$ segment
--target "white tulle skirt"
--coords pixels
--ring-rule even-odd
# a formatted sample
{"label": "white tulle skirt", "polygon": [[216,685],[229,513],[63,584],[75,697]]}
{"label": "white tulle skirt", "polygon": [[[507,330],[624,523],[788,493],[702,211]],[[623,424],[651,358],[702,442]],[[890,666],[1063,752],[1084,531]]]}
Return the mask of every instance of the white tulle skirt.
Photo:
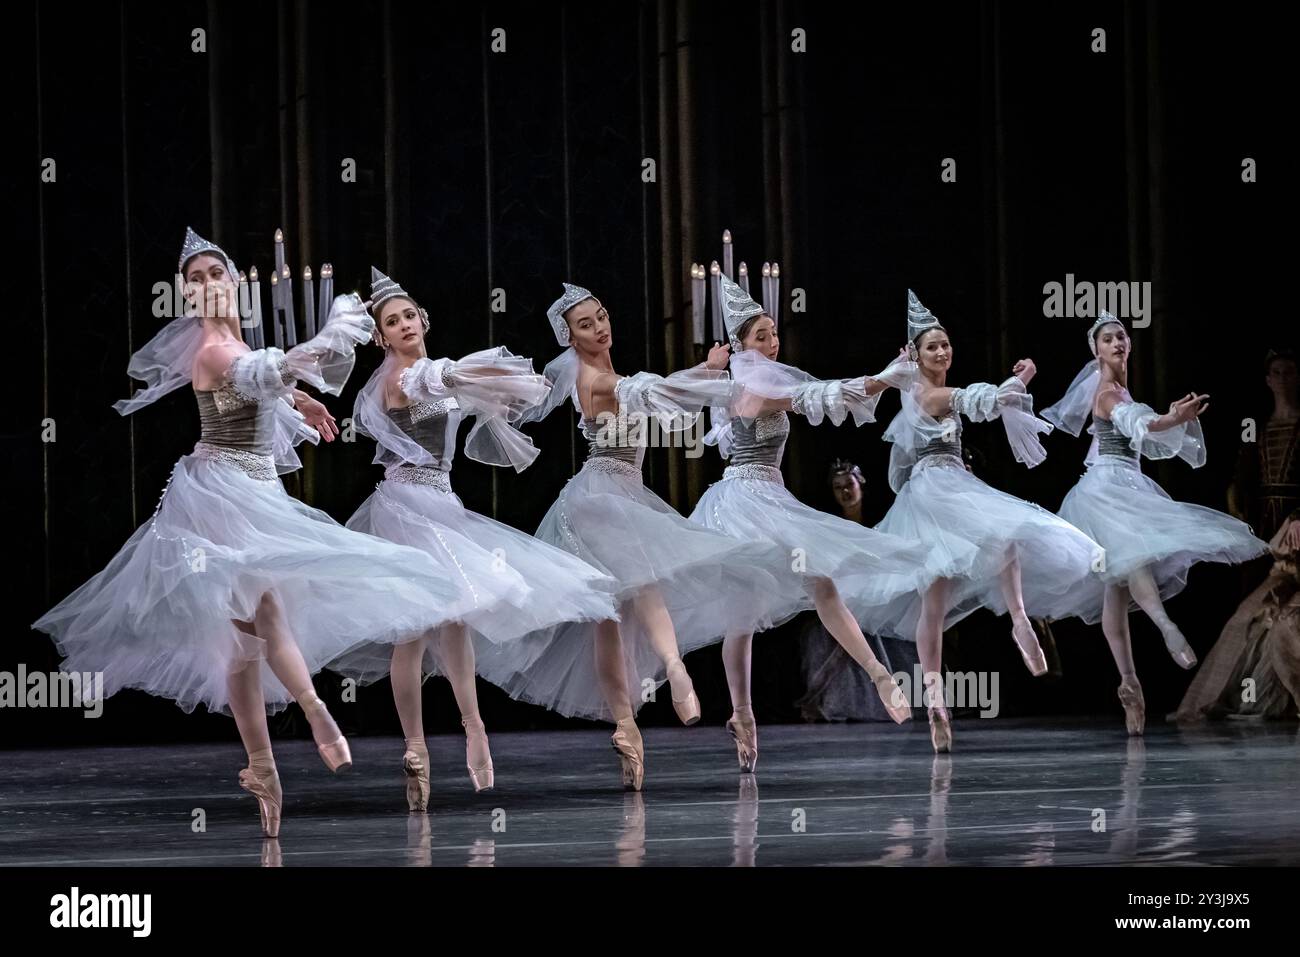
{"label": "white tulle skirt", "polygon": [[[928,573],[935,578],[952,578],[944,627],[949,627],[982,606],[1000,614],[1008,612],[1001,585],[1001,575],[1013,558],[1019,557],[1023,603],[1029,616],[1059,619],[1078,614],[1083,590],[1095,582],[1093,566],[1101,547],[1071,523],[1038,506],[992,488],[965,469],[954,456],[921,459],[877,529],[929,545]],[[880,633],[913,640],[922,600],[919,594],[893,601],[879,620]]]}
{"label": "white tulle skirt", "polygon": [[424,553],[349,530],[324,513],[290,497],[279,480],[256,480],[234,465],[189,454],[177,462],[155,515],[136,531],[105,568],[32,625],[50,634],[65,658],[63,669],[103,673],[105,696],[127,687],[173,699],[187,713],[201,704],[213,711],[230,712],[226,677],[247,661],[261,659],[262,690],[269,713],[283,709],[292,698],[264,661],[264,641],[235,627],[233,621],[251,621],[264,595],[273,594],[312,674],[362,640],[392,641],[437,623],[442,606],[459,596],[439,567]]}
{"label": "white tulle skirt", "polygon": [[[578,557],[616,579],[627,684],[633,710],[639,710],[651,691],[666,682],[666,669],[629,601],[651,589],[659,593],[671,618],[682,655],[736,633],[765,630],[796,614],[804,605],[803,591],[780,581],[765,570],[777,560],[773,547],[739,541],[690,522],[643,485],[639,468],[601,461],[586,464],[566,485],[538,528],[537,537]],[[516,698],[535,703],[564,715],[613,720],[595,670],[595,623],[569,623],[515,645],[498,647],[495,657],[480,660],[480,674]]]}
{"label": "white tulle skirt", "polygon": [[[348,528],[422,550],[436,563],[439,577],[454,587],[454,597],[441,605],[438,624],[465,622],[480,666],[491,664],[501,644],[524,641],[508,658],[517,667],[526,667],[545,644],[548,629],[565,622],[589,622],[617,618],[613,594],[617,583],[583,561],[528,534],[466,509],[457,494],[431,486],[384,480],[346,523]],[[366,682],[388,675],[392,649],[388,643],[372,642],[353,649],[329,665],[331,669]],[[426,675],[443,673],[432,643],[425,653],[423,667]]]}
{"label": "white tulle skirt", "polygon": [[1124,584],[1133,572],[1147,566],[1163,598],[1173,597],[1185,588],[1189,567],[1198,562],[1239,563],[1266,553],[1268,544],[1254,536],[1248,525],[1217,510],[1173,500],[1158,484],[1143,474],[1136,462],[1119,456],[1100,455],[1065,498],[1059,515],[1095,539],[1106,551],[1099,575],[1081,597],[1080,618],[1089,623],[1100,621],[1105,584]]}
{"label": "white tulle skirt", "polygon": [[806,608],[812,608],[810,579],[830,578],[846,605],[869,632],[890,602],[913,595],[928,585],[934,577],[926,562],[928,550],[921,542],[903,539],[810,507],[799,501],[779,482],[759,478],[731,477],[715,483],[706,490],[691,516],[691,520],[734,538],[757,543],[777,544],[779,561],[767,570],[777,577],[791,580],[792,588],[803,588]]}

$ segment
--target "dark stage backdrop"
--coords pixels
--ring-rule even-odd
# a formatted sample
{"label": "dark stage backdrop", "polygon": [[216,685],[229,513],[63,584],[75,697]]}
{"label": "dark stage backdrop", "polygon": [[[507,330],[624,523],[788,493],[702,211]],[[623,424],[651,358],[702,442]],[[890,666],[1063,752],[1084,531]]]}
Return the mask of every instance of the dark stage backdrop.
{"label": "dark stage backdrop", "polygon": [[[16,5],[8,11],[7,123],[16,164],[5,188],[9,278],[19,297],[11,326],[8,504],[9,614],[0,668],[54,669],[58,654],[29,624],[103,565],[153,509],[174,461],[193,445],[198,418],[187,390],[123,419],[110,406],[130,391],[126,360],[160,325],[150,312],[153,283],[170,280],[187,223],[268,276],[274,228],[286,229],[292,268],[333,262],[338,290],[365,289],[371,263],[394,276],[431,311],[430,353],[453,356],[500,343],[543,364],[558,351],[543,313],[565,279],[593,288],[611,308],[618,369],[672,371],[704,357],[691,340],[688,264],[719,258],[722,229],[734,231],[739,261],[779,260],[783,274],[783,357],[827,378],[877,371],[901,346],[908,286],[949,326],[956,346],[955,382],[1003,379],[1016,359],[1031,355],[1041,370],[1032,387],[1040,408],[1056,399],[1086,358],[1085,319],[1046,318],[1043,285],[1067,280],[1153,283],[1151,326],[1136,332],[1132,391],[1158,408],[1191,389],[1213,393],[1207,467],[1147,466],[1174,496],[1221,508],[1244,418],[1267,410],[1261,357],[1293,329],[1276,284],[1285,274],[1271,228],[1283,204],[1274,142],[1283,35],[1265,16],[1168,3],[846,5],[808,2],[422,3],[178,2]],[[1005,713],[1117,711],[1114,673],[1100,632],[1069,621],[1056,627],[1065,676],[1031,681],[1017,658],[1006,621],[980,615],[961,627],[964,666],[1002,669]],[[0,742],[8,745],[230,737],[229,721],[128,691],[94,721],[73,712],[0,711]],[[533,431],[543,455],[521,476],[458,460],[454,482],[466,505],[530,532],[582,458],[571,413],[557,414]],[[876,515],[889,504],[881,426],[812,429],[796,421],[784,471],[794,494],[828,509],[826,466],[839,455],[862,463]],[[1010,461],[996,425],[967,429],[993,483],[1054,510],[1081,470],[1084,441],[1050,436],[1048,462],[1030,473]],[[365,440],[310,449],[290,492],[344,521],[380,478]],[[756,702],[763,720],[798,719],[800,621],[756,642]],[[1200,566],[1172,610],[1203,657],[1241,593],[1239,570]],[[684,512],[722,469],[716,456],[657,450],[648,455],[647,482]],[[1138,659],[1153,716],[1174,707],[1186,684],[1145,618],[1133,617]],[[347,730],[397,731],[386,681],[335,711]],[[718,651],[707,649],[690,660],[709,723],[719,725],[729,709]],[[483,686],[484,717],[494,730],[567,724]],[[380,357],[366,348],[344,397],[328,402],[340,420]],[[455,728],[453,699],[443,683],[429,697],[430,730]],[[674,721],[667,700],[648,707],[649,723]],[[1259,163],[1259,183],[1242,182],[1246,157]],[[303,733],[293,716],[277,718],[278,733]],[[505,290],[506,311],[491,311],[492,290]],[[807,311],[792,312],[791,290],[803,290]],[[46,157],[56,161],[53,183],[39,176]],[[644,158],[655,160],[655,181],[643,182]]]}

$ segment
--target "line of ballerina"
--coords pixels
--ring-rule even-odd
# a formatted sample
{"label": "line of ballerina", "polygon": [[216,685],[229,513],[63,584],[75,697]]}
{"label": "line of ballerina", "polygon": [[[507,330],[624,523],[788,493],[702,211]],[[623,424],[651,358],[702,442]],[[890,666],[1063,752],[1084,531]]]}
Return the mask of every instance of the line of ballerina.
{"label": "line of ballerina", "polygon": [[[1002,384],[949,385],[953,348],[946,330],[909,289],[906,348],[877,375],[822,381],[780,362],[776,325],[746,291],[723,276],[722,309],[729,342],[715,345],[703,364],[668,375],[614,372],[610,312],[592,292],[570,283],[546,313],[562,352],[537,375],[531,361],[498,346],[454,360],[427,356],[428,314],[396,281],[373,268],[371,296],[339,295],[319,333],[291,349],[250,349],[240,337],[235,265],[221,248],[188,230],[178,261],[188,307],[133,356],[128,371],[147,385],[114,407],[125,416],[188,384],[198,405],[201,433],[193,451],[177,461],[156,509],[104,569],[33,624],[54,638],[67,670],[103,674],[105,696],[130,687],[233,716],[249,759],[238,783],[257,798],[264,835],[278,834],[283,801],[266,716],[297,702],[329,770],[351,765],[349,745],[312,685],[312,675],[326,667],[364,683],[388,675],[406,741],[402,762],[409,810],[424,813],[431,793],[420,688],[430,673],[447,677],[463,719],[469,776],[476,791],[493,788],[494,770],[475,691],[476,674],[523,701],[566,714],[611,722],[624,787],[642,789],[647,759],[635,715],[666,680],[679,720],[696,724],[702,712],[682,655],[720,642],[734,712],[728,722],[741,772],[754,772],[759,749],[751,689],[752,636],[809,609],[865,673],[894,721],[910,719],[910,703],[865,639],[863,631],[917,642],[933,748],[950,751],[953,733],[940,677],[942,633],[979,607],[1010,616],[1012,638],[1033,675],[1048,670],[1030,618],[1099,620],[1122,679],[1118,692],[1130,734],[1142,733],[1145,709],[1130,647],[1128,615],[1135,605],[1155,621],[1174,660],[1190,669],[1196,657],[1163,607],[1197,561],[1242,562],[1267,551],[1247,525],[1217,511],[1174,501],[1139,470],[1140,456],[1204,463],[1205,449],[1198,421],[1207,397],[1191,393],[1159,415],[1126,391],[1131,341],[1122,323],[1104,311],[1086,335],[1092,358],[1046,419],[1077,435],[1090,415],[1095,435],[1089,467],[1056,514],[991,487],[964,467],[960,423],[1001,419],[1016,460],[1031,468],[1046,457],[1039,437],[1051,431],[1026,391],[1036,365],[1022,358]],[[786,490],[780,468],[792,412],[813,423],[870,423],[885,389],[899,389],[902,409],[885,430],[895,502],[875,529],[810,508]],[[466,509],[449,482],[462,417],[474,419],[463,448],[471,460],[523,471],[540,452],[519,427],[542,418],[571,401],[591,450],[532,536]],[[345,525],[290,496],[277,477],[300,466],[294,446],[338,435],[335,419],[301,384],[338,396],[366,342],[383,350],[384,360],[356,397],[353,423],[374,445],[385,477]],[[641,430],[649,420],[666,433],[692,427],[707,407],[712,427],[705,438],[729,463],[686,518],[643,485]]]}

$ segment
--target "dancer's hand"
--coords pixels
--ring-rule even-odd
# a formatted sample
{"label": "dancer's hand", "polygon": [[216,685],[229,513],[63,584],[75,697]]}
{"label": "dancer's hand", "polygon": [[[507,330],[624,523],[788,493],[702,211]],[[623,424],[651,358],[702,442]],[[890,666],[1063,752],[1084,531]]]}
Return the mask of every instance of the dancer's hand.
{"label": "dancer's hand", "polygon": [[327,442],[332,441],[339,433],[336,421],[327,408],[320,402],[303,393],[295,392],[295,406],[304,417],[309,425],[316,429],[322,438]]}
{"label": "dancer's hand", "polygon": [[725,344],[720,344],[716,342],[710,350],[705,364],[707,368],[717,371],[725,369],[728,363],[730,355],[730,346]]}
{"label": "dancer's hand", "polygon": [[1013,367],[1012,374],[1020,379],[1026,386],[1036,373],[1036,367],[1032,359],[1026,358],[1018,361]]}
{"label": "dancer's hand", "polygon": [[1200,395],[1193,393],[1188,394],[1170,405],[1169,414],[1176,423],[1180,424],[1193,420],[1208,409],[1208,395]]}

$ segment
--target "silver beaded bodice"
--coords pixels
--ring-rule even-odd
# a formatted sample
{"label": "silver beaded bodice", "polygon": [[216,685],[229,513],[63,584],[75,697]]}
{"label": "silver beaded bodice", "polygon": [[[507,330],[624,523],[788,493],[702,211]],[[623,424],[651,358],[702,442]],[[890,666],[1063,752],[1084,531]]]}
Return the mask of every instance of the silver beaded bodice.
{"label": "silver beaded bodice", "polygon": [[270,401],[263,402],[238,392],[233,385],[225,385],[213,391],[194,390],[198,406],[201,429],[200,441],[206,445],[240,450],[257,455],[271,455],[273,447],[274,408]]}
{"label": "silver beaded bodice", "polygon": [[926,458],[941,456],[955,457],[958,463],[962,463],[961,433],[962,429],[960,419],[957,413],[950,412],[939,420],[945,424],[943,433],[925,444],[917,452],[918,462],[923,462]]}
{"label": "silver beaded bodice", "polygon": [[617,468],[610,463],[618,462],[622,467],[618,471],[629,474],[633,471],[640,475],[644,452],[642,434],[644,419],[636,415],[630,419],[621,408],[616,416],[602,416],[595,420],[583,417],[580,422],[580,428],[589,445],[589,451],[585,466],[609,469]]}
{"label": "silver beaded bodice", "polygon": [[731,419],[732,447],[729,465],[733,467],[754,465],[780,469],[784,447],[789,434],[789,417],[784,411],[776,411],[748,421],[738,417]]}
{"label": "silver beaded bodice", "polygon": [[1111,421],[1099,418],[1094,418],[1094,429],[1098,443],[1098,453],[1102,455],[1119,456],[1136,462],[1138,458],[1137,452],[1132,448],[1128,438],[1118,431]]}
{"label": "silver beaded bodice", "polygon": [[455,401],[450,399],[442,399],[435,402],[420,401],[403,408],[389,409],[387,413],[396,425],[410,438],[433,457],[433,462],[420,467],[450,472],[453,464],[457,432],[462,415]]}

